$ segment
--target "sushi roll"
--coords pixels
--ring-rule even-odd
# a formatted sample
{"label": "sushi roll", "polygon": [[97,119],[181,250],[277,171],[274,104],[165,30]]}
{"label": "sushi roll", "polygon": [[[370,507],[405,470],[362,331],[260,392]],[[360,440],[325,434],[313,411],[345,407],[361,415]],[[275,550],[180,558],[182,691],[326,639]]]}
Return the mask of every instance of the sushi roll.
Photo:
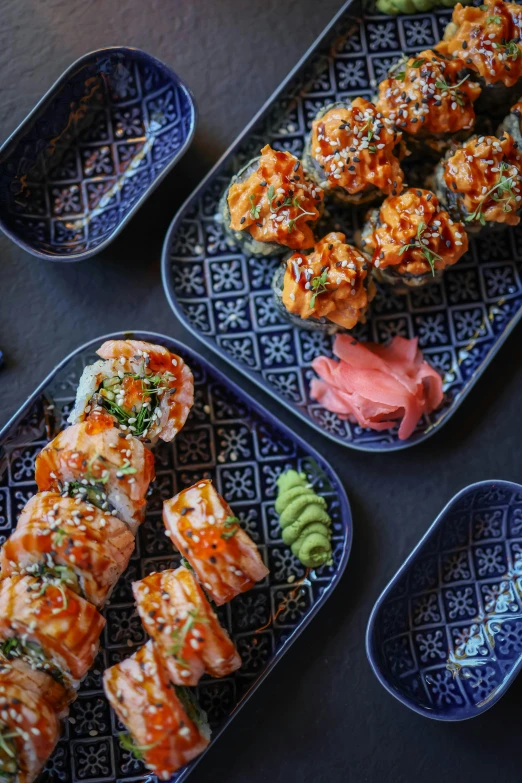
{"label": "sushi roll", "polygon": [[125,569],[134,548],[134,537],[124,522],[88,503],[83,502],[77,503],[74,498],[62,496],[55,492],[41,492],[31,498],[20,515],[17,527],[3,546],[0,555],[1,579],[17,574],[28,574],[42,578],[59,578],[68,587],[98,608],[103,606],[116,582]]}
{"label": "sushi roll", "polygon": [[520,5],[502,0],[488,0],[478,7],[472,5],[464,6],[458,3],[453,11],[452,20],[446,28],[443,39],[435,48],[445,56],[463,61],[465,70],[461,73],[479,81],[483,90],[477,105],[477,111],[495,112],[514,102],[521,90],[522,64],[522,45],[520,41],[520,30],[522,26],[522,9]]}
{"label": "sushi roll", "polygon": [[390,194],[396,195],[401,190],[404,177],[398,156],[401,133],[395,130],[393,121],[387,119],[370,101],[358,96],[352,102],[348,99],[328,105],[319,112],[312,124],[311,132],[307,139],[303,161],[306,168],[315,182],[328,192],[345,202],[357,205],[366,203]]}
{"label": "sushi roll", "polygon": [[209,743],[210,734],[204,713],[198,712],[186,689],[173,687],[162,659],[152,641],[150,641],[130,657],[106,670],[104,674],[104,689],[109,702],[120,720],[130,732],[131,738],[121,736],[121,740],[161,780],[169,780],[174,772],[203,752]]}
{"label": "sushi roll", "polygon": [[437,198],[431,191],[419,189],[407,189],[399,196],[387,198],[380,207],[371,211],[368,215],[361,234],[361,245],[365,253],[369,255],[376,279],[398,286],[397,290],[403,290],[428,283],[440,277],[446,267],[455,263],[468,250],[468,238],[463,224],[453,221],[441,207]]}
{"label": "sushi roll", "polygon": [[228,634],[220,625],[217,617],[192,572],[183,566],[175,570],[167,570],[153,574],[132,585],[138,611],[145,629],[162,655],[171,679],[176,685],[196,686],[204,673],[217,678],[227,676],[240,667],[242,661]]}
{"label": "sushi roll", "polygon": [[246,253],[256,256],[266,256],[284,253],[286,249],[303,250],[313,246],[314,240],[312,225],[321,215],[323,192],[304,172],[301,162],[288,151],[275,151],[267,144],[261,151],[261,155],[250,162],[234,177],[221,202],[220,213],[226,236]]}
{"label": "sushi roll", "polygon": [[75,593],[57,579],[40,580],[30,576],[14,576],[0,581],[0,641],[5,657],[18,657],[36,668],[46,671],[69,688],[76,688],[91,666],[98,650],[99,638],[106,621],[93,606]]}
{"label": "sushi roll", "polygon": [[111,416],[114,426],[145,442],[154,444],[159,439],[170,442],[184,425],[194,401],[194,386],[192,372],[182,359],[162,346],[134,340],[109,340],[104,343],[97,352],[102,359],[85,368],[79,383],[75,406],[68,419],[71,424],[95,418],[101,413]]}
{"label": "sushi roll", "polygon": [[469,233],[477,233],[485,226],[500,228],[506,225],[516,225],[521,221],[517,213],[522,204],[522,158],[516,142],[509,134],[505,133],[502,139],[492,136],[475,136],[456,149],[448,152],[445,160],[441,161],[435,172],[435,188],[437,194],[453,219],[462,221]]}
{"label": "sushi roll", "polygon": [[501,139],[506,132],[511,136],[518,147],[518,149],[522,149],[522,99],[519,100],[511,107],[510,112],[504,119],[498,128],[495,134],[497,138]]}
{"label": "sushi roll", "polygon": [[261,558],[254,542],[240,526],[239,521],[226,502],[213,487],[211,480],[203,480],[179,493],[163,504],[163,517],[167,533],[173,543],[190,564],[206,591],[218,606],[230,601],[234,596],[250,589],[269,573]]}
{"label": "sushi roll", "polygon": [[32,783],[52,753],[60,736],[60,723],[52,708],[44,697],[44,693],[23,684],[7,675],[1,679],[0,690],[0,779],[7,782],[20,783]]}
{"label": "sushi roll", "polygon": [[364,323],[369,303],[375,291],[375,286],[369,275],[367,259],[360,251],[346,243],[346,235],[333,231],[319,241],[310,254],[293,253],[285,263],[276,270],[272,285],[276,302],[281,314],[297,326],[310,330],[321,330],[328,333],[351,329],[358,323]]}
{"label": "sushi roll", "polygon": [[35,478],[39,491],[54,491],[89,503],[120,518],[134,534],[144,518],[146,497],[150,483],[154,478],[154,458],[151,452],[137,439],[113,426],[113,419],[110,415],[100,414],[93,420],[88,420],[67,428],[42,450],[36,459]]}
{"label": "sushi roll", "polygon": [[458,59],[452,60],[433,50],[426,50],[416,55],[402,60],[392,67],[387,78],[380,83],[376,108],[388,122],[393,123],[402,131],[411,151],[439,157],[456,137],[466,138],[466,133],[473,129],[475,122],[474,103],[481,92],[481,86],[466,75],[462,76],[464,62]]}
{"label": "sushi roll", "polygon": [[[63,686],[46,672],[35,668],[21,658],[9,657],[0,652],[0,694],[5,683],[18,685],[44,699],[59,719],[67,717],[71,694]],[[9,647],[10,639],[2,644]]]}

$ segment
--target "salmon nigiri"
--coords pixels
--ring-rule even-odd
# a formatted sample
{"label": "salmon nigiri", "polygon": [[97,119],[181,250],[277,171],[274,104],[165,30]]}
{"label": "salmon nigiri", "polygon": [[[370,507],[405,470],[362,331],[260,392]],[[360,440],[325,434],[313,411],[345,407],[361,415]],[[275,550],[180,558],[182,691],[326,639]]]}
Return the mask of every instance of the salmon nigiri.
{"label": "salmon nigiri", "polygon": [[154,479],[154,458],[151,452],[138,440],[130,435],[126,436],[113,426],[113,418],[107,415],[102,415],[93,421],[86,421],[67,428],[42,450],[36,459],[35,472],[36,482],[40,491],[51,490],[83,500],[87,500],[92,504],[117,516],[125,522],[134,534],[144,517],[146,497],[150,482]]}
{"label": "salmon nigiri", "polygon": [[16,783],[32,783],[53,751],[60,736],[60,726],[58,718],[42,694],[13,681],[7,677],[2,679],[0,686],[0,780]]}
{"label": "salmon nigiri", "polygon": [[77,503],[74,498],[62,496],[54,492],[41,492],[31,498],[20,515],[17,527],[0,551],[0,579],[18,573],[27,573],[37,576],[60,576],[65,584],[97,607],[103,606],[116,582],[125,569],[134,548],[134,537],[124,522],[86,502]]}
{"label": "salmon nigiri", "polygon": [[66,690],[63,685],[46,672],[33,667],[21,658],[11,657],[8,651],[9,646],[13,643],[9,638],[0,646],[6,649],[6,654],[0,652],[0,693],[2,692],[2,688],[6,682],[18,685],[30,691],[43,698],[59,718],[64,718],[68,713],[68,709],[72,696],[71,692]]}
{"label": "salmon nigiri", "polygon": [[227,503],[214,488],[210,480],[202,480],[164,503],[163,516],[168,536],[190,564],[201,582],[215,603],[221,605],[240,593],[248,590],[269,573],[261,558],[254,542],[242,529]]}
{"label": "salmon nigiri", "polygon": [[162,346],[135,340],[109,340],[104,343],[97,352],[102,359],[85,368],[79,383],[75,405],[68,421],[74,424],[87,418],[95,418],[101,413],[110,414],[116,427],[145,441],[155,443],[159,438],[170,442],[184,425],[194,401],[194,385],[192,372],[182,359]]}
{"label": "salmon nigiri", "polygon": [[0,581],[0,642],[6,655],[21,658],[37,668],[45,670],[71,688],[76,688],[93,663],[99,646],[99,637],[106,621],[92,605],[55,579],[45,581],[29,576],[14,576]]}
{"label": "salmon nigiri", "polygon": [[144,628],[154,641],[159,651],[163,654],[166,666],[173,682],[179,685],[196,685],[204,672],[215,677],[226,677],[241,666],[241,659],[229,635],[221,626],[207,599],[192,573],[185,566],[174,570],[166,570],[152,574],[140,581],[133,583],[133,591],[137,606]]}
{"label": "salmon nigiri", "polygon": [[205,723],[206,716],[198,714],[196,705],[190,701],[190,693],[183,688],[172,687],[167,672],[153,642],[149,641],[146,645],[124,661],[106,670],[104,674],[104,689],[110,703],[120,720],[130,732],[132,739],[123,738],[127,747],[134,751],[161,780],[169,780],[172,774],[202,752],[209,743],[209,731]]}

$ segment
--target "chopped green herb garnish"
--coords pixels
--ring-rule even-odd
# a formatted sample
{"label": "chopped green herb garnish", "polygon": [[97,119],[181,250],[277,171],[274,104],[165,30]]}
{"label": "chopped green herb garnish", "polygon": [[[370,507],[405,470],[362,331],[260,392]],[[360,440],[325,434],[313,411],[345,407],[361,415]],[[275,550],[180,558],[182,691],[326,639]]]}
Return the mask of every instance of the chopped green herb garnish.
{"label": "chopped green herb garnish", "polygon": [[267,193],[267,197],[269,202],[270,207],[272,207],[272,202],[275,197],[275,189],[273,185],[271,184],[268,189]]}
{"label": "chopped green herb garnish", "polygon": [[423,237],[423,234],[426,228],[425,222],[421,221],[418,226],[416,238],[414,242],[402,246],[399,251],[399,255],[401,255],[409,249],[414,249],[419,250],[428,262],[430,266],[433,277],[435,274],[435,260],[442,260],[442,257],[430,249],[427,245],[426,241]]}
{"label": "chopped green herb garnish", "polygon": [[411,67],[416,68],[417,68],[421,67],[424,62],[426,61],[425,58],[421,58],[416,60],[412,63]]}
{"label": "chopped green herb garnish", "polygon": [[310,309],[314,308],[317,296],[327,291],[327,287],[329,284],[328,279],[328,270],[324,270],[321,274],[312,278],[310,283],[313,294],[310,301]]}
{"label": "chopped green herb garnish", "polygon": [[508,177],[505,175],[505,171],[510,167],[503,161],[499,167],[500,171],[498,180],[492,188],[483,196],[474,212],[465,218],[465,222],[469,222],[477,220],[484,226],[487,224],[483,212],[484,206],[489,196],[495,202],[503,204],[503,211],[507,213],[513,211],[512,201],[516,203],[516,198],[517,194],[513,191],[513,183],[516,173]]}
{"label": "chopped green herb garnish", "polygon": [[174,643],[168,651],[176,660],[178,664],[183,668],[189,668],[188,662],[183,658],[182,654],[186,641],[187,634],[190,632],[196,623],[208,623],[208,618],[198,614],[196,610],[192,610],[188,612],[188,616],[183,625],[176,628],[171,635]]}
{"label": "chopped green herb garnish", "polygon": [[260,205],[256,205],[255,201],[255,197],[252,193],[249,197],[249,199],[251,204],[250,215],[253,219],[258,219],[260,215]]}
{"label": "chopped green herb garnish", "polygon": [[437,79],[435,83],[436,88],[441,90],[443,92],[453,93],[452,98],[461,106],[463,106],[465,102],[461,94],[460,87],[469,77],[468,75],[455,85],[449,85],[442,76],[442,79]]}
{"label": "chopped green herb garnish", "polygon": [[159,739],[153,743],[145,745],[138,745],[130,735],[120,733],[119,738],[120,744],[123,749],[132,753],[136,759],[143,760],[144,754],[155,747],[160,741]]}
{"label": "chopped green herb garnish", "polygon": [[406,71],[404,70],[405,71],[401,71],[394,75],[394,78],[399,81],[404,81],[406,76]]}
{"label": "chopped green herb garnish", "polygon": [[516,39],[512,39],[511,41],[505,42],[500,43],[494,42],[493,47],[498,49],[503,48],[505,57],[510,58],[514,60],[518,59],[522,54]]}
{"label": "chopped green herb garnish", "polygon": [[497,24],[501,24],[501,17],[497,15],[495,15],[487,17],[486,22],[488,24],[492,23]]}

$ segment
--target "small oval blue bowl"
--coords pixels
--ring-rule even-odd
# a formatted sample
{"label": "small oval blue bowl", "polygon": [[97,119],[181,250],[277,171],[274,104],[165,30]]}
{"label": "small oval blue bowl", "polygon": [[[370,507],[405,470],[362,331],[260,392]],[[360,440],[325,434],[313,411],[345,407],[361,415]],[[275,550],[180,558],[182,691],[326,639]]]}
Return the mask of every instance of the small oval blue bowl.
{"label": "small oval blue bowl", "polygon": [[439,720],[456,721],[475,717],[489,708],[503,695],[522,667],[522,485],[500,480],[472,484],[457,494],[445,507],[376,602],[369,620],[366,638],[366,650],[372,669],[383,686],[402,703],[424,716]]}
{"label": "small oval blue bowl", "polygon": [[117,46],[98,50],[85,55],[67,69],[0,149],[0,228],[16,243],[37,257],[57,261],[82,260],[100,251],[114,238],[189,146],[195,129],[196,109],[192,94],[176,73],[156,58],[138,49]]}

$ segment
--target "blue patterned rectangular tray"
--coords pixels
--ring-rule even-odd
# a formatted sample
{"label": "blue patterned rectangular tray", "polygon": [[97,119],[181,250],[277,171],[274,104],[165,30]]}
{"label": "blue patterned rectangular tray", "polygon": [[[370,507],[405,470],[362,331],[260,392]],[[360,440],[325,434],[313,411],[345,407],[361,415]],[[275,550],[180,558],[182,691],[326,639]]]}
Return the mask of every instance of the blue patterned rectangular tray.
{"label": "blue patterned rectangular tray", "polygon": [[[399,441],[396,430],[377,433],[343,421],[310,398],[309,383],[314,374],[310,362],[320,354],[331,355],[332,338],[289,326],[276,312],[269,282],[279,259],[245,257],[239,250],[228,246],[214,217],[219,199],[233,174],[266,143],[300,156],[313,117],[322,106],[347,96],[371,97],[376,86],[402,51],[413,53],[434,45],[440,38],[452,12],[448,11],[395,18],[380,15],[361,17],[359,4],[349,1],[343,9],[181,209],[172,222],[163,250],[163,276],[165,290],[173,311],[194,334],[296,414],[335,441],[359,450],[388,451],[414,445],[430,435],[455,411],[521,316],[522,229],[511,229],[494,237],[472,239],[470,252],[445,274],[442,282],[423,287],[403,296],[380,291],[372,306],[372,314],[367,324],[355,333],[358,338],[383,342],[394,336],[417,337],[425,356],[444,375],[445,402],[439,410],[419,423],[416,432],[406,441]],[[357,227],[357,213],[347,207],[331,217],[330,226],[352,237]]]}
{"label": "blue patterned rectangular tray", "polygon": [[[97,358],[94,352],[105,339],[135,338],[163,344],[186,360],[195,375],[195,405],[184,428],[172,444],[160,444],[154,450],[157,476],[148,500],[146,520],[139,531],[136,549],[126,574],[121,578],[104,613],[107,624],[96,664],[82,684],[62,738],[42,777],[45,783],[102,781],[143,781],[144,765],[119,745],[118,734],[123,729],[111,711],[101,687],[102,670],[130,654],[146,640],[131,594],[131,582],[155,571],[177,566],[180,558],[163,532],[162,501],[204,477],[212,478],[258,546],[271,572],[265,581],[218,610],[220,617],[236,644],[244,664],[234,675],[217,681],[205,676],[197,687],[199,701],[208,714],[214,741],[331,594],[346,566],[351,546],[352,524],[349,504],[342,484],[323,458],[201,357],[168,337],[144,331],[100,337],[77,350],[56,367],[0,433],[0,544],[8,537],[24,504],[35,491],[34,460],[41,448],[64,426],[84,366]],[[290,465],[303,470],[328,503],[333,522],[334,565],[308,574],[281,540],[274,506],[277,476]],[[172,778],[178,783],[187,778],[197,759]]]}

